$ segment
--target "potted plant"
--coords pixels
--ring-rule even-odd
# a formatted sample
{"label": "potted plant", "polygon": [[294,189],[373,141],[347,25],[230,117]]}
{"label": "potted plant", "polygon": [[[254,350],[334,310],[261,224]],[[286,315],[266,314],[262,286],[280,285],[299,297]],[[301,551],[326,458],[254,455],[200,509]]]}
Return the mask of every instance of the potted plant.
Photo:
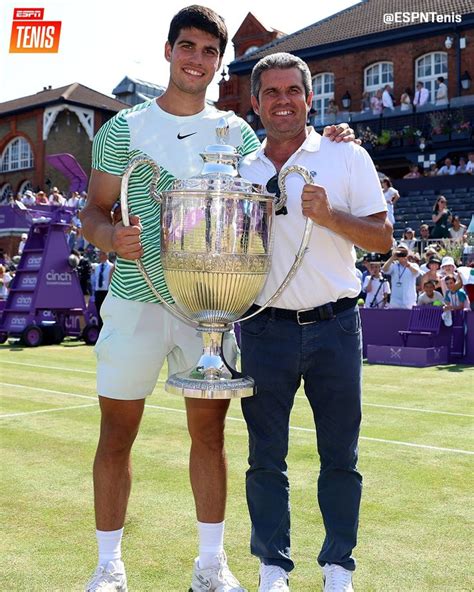
{"label": "potted plant", "polygon": [[373,132],[369,126],[365,127],[359,126],[357,132],[358,130],[358,135],[362,143],[362,147],[369,151],[373,149],[374,147],[378,145],[378,141],[379,139],[377,135]]}
{"label": "potted plant", "polygon": [[378,137],[378,144],[380,147],[385,149],[387,147],[391,144],[392,136],[391,131],[386,129],[384,129]]}
{"label": "potted plant", "polygon": [[431,140],[434,142],[444,142],[449,140],[449,135],[451,130],[450,126],[449,115],[444,111],[437,111],[430,114],[431,134]]}
{"label": "potted plant", "polygon": [[403,143],[406,146],[411,146],[416,144],[418,139],[422,136],[422,131],[418,129],[408,125],[402,129],[402,133]]}
{"label": "potted plant", "polygon": [[465,140],[470,138],[471,134],[471,122],[463,120],[458,122],[454,123],[451,136],[451,140]]}

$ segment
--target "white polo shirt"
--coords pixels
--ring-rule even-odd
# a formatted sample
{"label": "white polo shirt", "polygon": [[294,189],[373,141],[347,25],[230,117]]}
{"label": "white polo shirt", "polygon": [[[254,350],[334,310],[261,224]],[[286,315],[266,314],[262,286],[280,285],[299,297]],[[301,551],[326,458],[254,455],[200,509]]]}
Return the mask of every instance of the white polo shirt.
{"label": "white polo shirt", "polygon": [[[304,166],[311,174],[315,183],[325,187],[332,207],[360,218],[388,210],[377,173],[370,157],[364,149],[353,143],[334,143],[312,130],[300,148],[288,159],[283,168],[292,164]],[[314,307],[346,297],[356,297],[360,291],[360,282],[356,274],[355,263],[356,258],[353,244],[348,240],[326,228],[314,224],[309,246],[299,270],[283,293],[274,303],[275,307],[294,310]],[[271,269],[264,288],[256,301],[259,305],[264,304],[274,293],[281,284],[294,261],[302,239],[306,218],[302,215],[301,196],[304,183],[303,178],[296,174],[287,176],[286,183],[288,195],[287,207],[288,214],[275,217],[275,238]],[[265,155],[266,140],[258,151],[244,159],[239,167],[241,176],[255,183],[265,184],[276,172],[274,165]]]}

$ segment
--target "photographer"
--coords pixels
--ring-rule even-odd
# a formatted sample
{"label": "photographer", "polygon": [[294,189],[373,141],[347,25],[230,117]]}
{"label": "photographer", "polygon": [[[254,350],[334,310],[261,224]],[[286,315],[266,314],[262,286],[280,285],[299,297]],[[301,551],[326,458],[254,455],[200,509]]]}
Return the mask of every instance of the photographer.
{"label": "photographer", "polygon": [[408,260],[408,249],[403,246],[398,246],[386,262],[382,268],[383,272],[391,276],[391,287],[392,291],[391,295],[390,308],[400,308],[411,309],[417,302],[416,279],[420,274],[420,270],[418,266]]}
{"label": "photographer", "polygon": [[371,261],[369,264],[369,274],[365,279],[363,286],[363,289],[366,293],[364,308],[377,308],[381,309],[387,307],[388,297],[391,291],[389,282],[387,278],[385,278],[381,272],[381,261]]}

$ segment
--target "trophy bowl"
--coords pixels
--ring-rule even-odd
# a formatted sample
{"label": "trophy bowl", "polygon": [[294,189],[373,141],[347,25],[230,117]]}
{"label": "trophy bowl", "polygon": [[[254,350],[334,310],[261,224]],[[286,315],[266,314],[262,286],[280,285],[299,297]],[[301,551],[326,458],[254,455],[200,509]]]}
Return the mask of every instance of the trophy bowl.
{"label": "trophy bowl", "polygon": [[[175,181],[170,189],[157,193],[156,188],[159,178],[159,168],[153,160],[140,156],[132,161],[122,179],[121,207],[124,225],[130,224],[127,198],[128,180],[135,167],[146,164],[153,168],[153,179],[150,191],[151,197],[161,204],[161,260],[165,282],[175,304],[169,304],[159,294],[141,260],[136,261],[145,280],[157,299],[175,315],[196,327],[202,333],[204,349],[201,357],[193,367],[186,371],[170,376],[164,386],[167,392],[193,398],[219,399],[251,396],[254,392],[254,381],[231,367],[224,358],[222,350],[223,337],[251,306],[262,289],[270,269],[273,243],[275,210],[284,205],[284,201],[267,192],[264,186],[252,183],[238,176],[237,167],[240,158],[233,147],[225,144],[229,131],[225,120],[220,120],[216,131],[218,144],[207,147],[201,156],[204,162],[201,174],[194,178]],[[260,310],[266,307],[280,294],[297,270],[309,239],[310,225],[308,224],[298,255],[284,282],[272,297]],[[284,178],[292,171],[303,175],[307,183],[311,178],[308,172],[291,166],[280,176],[279,185],[284,190]]]}

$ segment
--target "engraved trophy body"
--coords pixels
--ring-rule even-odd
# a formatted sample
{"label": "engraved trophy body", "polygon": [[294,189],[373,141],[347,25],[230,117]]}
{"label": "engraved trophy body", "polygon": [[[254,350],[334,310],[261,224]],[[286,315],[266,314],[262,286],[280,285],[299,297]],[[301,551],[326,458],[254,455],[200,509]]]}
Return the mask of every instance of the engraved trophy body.
{"label": "engraved trophy body", "polygon": [[[203,154],[203,168],[200,175],[191,179],[175,181],[169,190],[157,193],[156,188],[159,178],[159,169],[154,161],[146,157],[138,157],[131,162],[122,179],[121,203],[123,223],[129,225],[129,216],[127,196],[129,177],[136,167],[146,164],[153,168],[153,179],[150,192],[152,198],[161,203],[161,262],[167,287],[174,300],[174,305],[167,303],[159,294],[141,260],[136,262],[145,280],[157,299],[178,317],[196,326],[203,336],[203,354],[192,369],[170,376],[165,386],[167,392],[195,398],[230,398],[251,396],[254,391],[254,380],[241,374],[228,365],[222,354],[223,334],[231,329],[233,323],[241,319],[262,289],[270,268],[273,243],[275,210],[283,207],[286,200],[284,182],[287,175],[295,172],[302,175],[307,183],[312,182],[309,173],[300,167],[289,167],[280,173],[279,184],[281,194],[277,201],[264,187],[242,179],[237,172],[239,157],[234,147],[226,144],[229,131],[226,121],[221,119],[216,130],[217,144],[208,146]],[[312,223],[308,218],[300,249],[293,265],[279,289],[260,310],[271,304],[281,293],[298,269],[310,237]]]}

